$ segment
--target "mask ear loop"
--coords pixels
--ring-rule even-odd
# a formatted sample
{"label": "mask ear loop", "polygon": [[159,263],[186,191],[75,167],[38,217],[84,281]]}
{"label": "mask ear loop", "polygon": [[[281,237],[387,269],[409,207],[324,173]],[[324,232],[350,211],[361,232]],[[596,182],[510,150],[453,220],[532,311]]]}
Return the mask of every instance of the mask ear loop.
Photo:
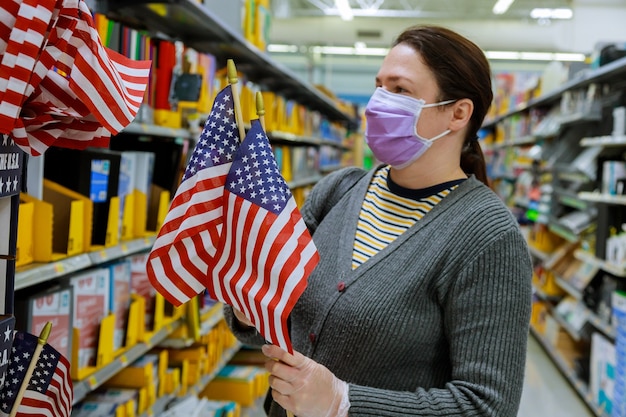
{"label": "mask ear loop", "polygon": [[417,129],[417,123],[421,114],[421,110],[424,108],[428,108],[437,107],[453,103],[459,100],[457,99],[451,99],[440,102],[427,104],[423,104],[419,110],[415,115],[415,119],[413,124],[414,128],[414,136],[419,139],[428,142],[428,147],[436,140],[441,138],[445,136],[451,132],[450,128],[432,138],[428,139],[422,137],[418,134]]}

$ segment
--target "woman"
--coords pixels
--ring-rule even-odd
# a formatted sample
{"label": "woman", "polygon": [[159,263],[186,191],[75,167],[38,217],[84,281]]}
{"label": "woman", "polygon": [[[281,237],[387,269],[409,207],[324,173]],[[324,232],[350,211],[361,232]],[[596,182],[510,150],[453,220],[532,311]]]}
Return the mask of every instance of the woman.
{"label": "woman", "polygon": [[[484,160],[476,137],[492,99],[490,71],[486,57],[476,45],[452,31],[438,27],[411,27],[400,35],[383,62],[376,78],[376,89],[366,109],[366,139],[376,158],[384,164],[368,172],[350,167],[327,176],[315,186],[302,211],[322,259],[309,278],[308,286],[291,313],[291,337],[295,352],[293,356],[275,346],[262,346],[268,358],[272,399],[269,416],[285,416],[285,408],[299,417],[354,416],[516,416],[522,389],[530,312],[532,265],[525,241],[512,215],[486,184]],[[240,340],[249,343],[263,343],[243,314],[226,309],[226,318]]]}

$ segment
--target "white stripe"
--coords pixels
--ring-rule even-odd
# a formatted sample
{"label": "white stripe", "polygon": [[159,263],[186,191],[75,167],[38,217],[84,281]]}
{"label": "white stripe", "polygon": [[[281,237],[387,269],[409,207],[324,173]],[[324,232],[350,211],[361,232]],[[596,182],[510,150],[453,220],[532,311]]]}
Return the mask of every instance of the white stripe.
{"label": "white stripe", "polygon": [[[223,294],[220,287],[220,282],[223,282],[227,295],[234,304],[236,299],[232,292],[229,284],[233,278],[232,271],[233,265],[236,269],[239,263],[239,253],[236,254],[230,270],[223,271],[223,269],[230,255],[229,250],[234,240],[237,245],[239,241],[237,233],[229,229],[231,233],[223,233],[221,238],[224,242],[223,247],[227,249],[221,255],[217,261],[213,270],[212,279],[216,294],[219,294],[220,300],[226,302],[226,295]],[[233,214],[234,210],[228,209],[224,221],[226,225],[233,225]],[[229,209],[237,199],[236,195],[232,193],[228,193],[228,199],[227,204]],[[250,202],[244,201],[242,205],[242,209],[238,218],[242,218],[242,213],[246,213],[250,206]],[[239,302],[235,302],[238,304],[236,307],[246,314],[246,308]]]}
{"label": "white stripe", "polygon": [[182,242],[185,247],[187,251],[187,254],[192,264],[206,275],[208,268],[208,264],[203,261],[198,254],[192,238],[189,237],[182,240]]}
{"label": "white stripe", "polygon": [[152,258],[150,262],[154,271],[154,275],[156,279],[168,292],[175,299],[181,304],[189,300],[189,297],[175,286],[168,278],[163,268],[160,258]]}

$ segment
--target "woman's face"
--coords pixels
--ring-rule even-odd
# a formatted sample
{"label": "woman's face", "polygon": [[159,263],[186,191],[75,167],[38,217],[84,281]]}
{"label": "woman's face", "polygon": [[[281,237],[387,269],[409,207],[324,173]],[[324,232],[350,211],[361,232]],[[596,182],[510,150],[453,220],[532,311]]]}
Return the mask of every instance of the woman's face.
{"label": "woman's face", "polygon": [[[432,71],[423,61],[420,54],[411,47],[405,44],[399,44],[392,48],[384,59],[376,78],[376,87],[380,87],[390,92],[409,96],[418,99],[423,99],[427,104],[437,102],[440,93],[436,80]],[[418,133],[423,137],[428,139],[437,135],[447,129],[447,121],[442,115],[446,113],[441,111],[442,107],[423,108],[418,123]]]}

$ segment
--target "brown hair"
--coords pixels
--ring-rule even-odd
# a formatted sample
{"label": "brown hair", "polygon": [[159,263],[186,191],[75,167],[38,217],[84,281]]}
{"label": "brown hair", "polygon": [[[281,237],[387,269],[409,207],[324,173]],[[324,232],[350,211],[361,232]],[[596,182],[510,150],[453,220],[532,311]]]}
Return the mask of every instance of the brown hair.
{"label": "brown hair", "polygon": [[461,156],[461,167],[467,174],[473,174],[484,183],[488,185],[485,160],[480,146],[477,140],[477,133],[481,126],[493,99],[490,66],[483,52],[477,45],[460,35],[446,28],[434,26],[415,26],[407,29],[396,39],[393,45],[404,44],[411,46],[420,54],[425,63],[433,72],[438,84],[441,94],[440,101],[446,100],[468,98],[474,103],[474,110],[470,120]]}

